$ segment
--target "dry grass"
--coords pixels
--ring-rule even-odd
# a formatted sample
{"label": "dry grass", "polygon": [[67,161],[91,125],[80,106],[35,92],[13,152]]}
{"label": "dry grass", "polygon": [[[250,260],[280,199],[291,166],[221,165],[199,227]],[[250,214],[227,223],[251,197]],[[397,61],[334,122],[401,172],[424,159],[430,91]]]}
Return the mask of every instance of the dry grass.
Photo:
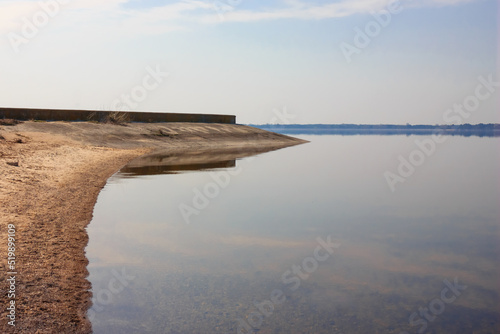
{"label": "dry grass", "polygon": [[123,112],[111,112],[108,116],[107,123],[110,123],[119,125],[123,125],[130,122],[130,117],[127,113]]}
{"label": "dry grass", "polygon": [[22,122],[17,120],[11,119],[0,119],[0,125],[7,126],[13,126],[22,123]]}
{"label": "dry grass", "polygon": [[126,123],[130,123],[130,116],[125,112],[91,112],[87,118],[87,121],[94,123],[104,123],[120,125],[125,125]]}

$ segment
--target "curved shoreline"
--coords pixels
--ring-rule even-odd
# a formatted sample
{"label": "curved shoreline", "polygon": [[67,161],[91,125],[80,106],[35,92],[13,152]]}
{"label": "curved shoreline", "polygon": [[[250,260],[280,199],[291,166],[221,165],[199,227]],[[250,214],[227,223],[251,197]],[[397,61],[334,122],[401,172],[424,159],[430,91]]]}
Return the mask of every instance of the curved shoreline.
{"label": "curved shoreline", "polygon": [[[90,222],[98,195],[110,176],[131,160],[155,150],[178,152],[223,149],[259,151],[271,150],[304,143],[304,141],[244,126],[223,124],[201,124],[183,123],[131,124],[123,126],[105,124],[54,122],[27,122],[16,126],[0,128],[0,205],[1,209],[0,252],[3,260],[0,269],[5,277],[7,273],[7,224],[14,224],[16,228],[16,324],[15,329],[7,324],[7,295],[2,295],[1,330],[5,333],[91,333],[91,325],[86,316],[86,311],[91,305],[90,283],[85,279],[88,275],[85,248],[88,242],[86,227]],[[0,289],[7,289],[7,281],[3,278]]]}

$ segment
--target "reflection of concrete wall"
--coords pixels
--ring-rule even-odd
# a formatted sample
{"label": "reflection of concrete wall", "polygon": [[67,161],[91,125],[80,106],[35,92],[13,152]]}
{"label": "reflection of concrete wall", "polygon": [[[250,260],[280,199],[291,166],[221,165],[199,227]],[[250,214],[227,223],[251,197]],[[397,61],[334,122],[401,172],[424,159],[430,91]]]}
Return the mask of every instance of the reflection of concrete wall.
{"label": "reflection of concrete wall", "polygon": [[145,175],[170,174],[177,173],[183,171],[190,171],[205,170],[225,168],[236,168],[236,159],[253,156],[263,152],[269,151],[269,149],[261,148],[243,148],[225,147],[227,148],[209,149],[202,150],[198,149],[191,151],[173,152],[169,150],[161,151],[161,150],[151,154],[139,157],[131,161],[119,171],[122,176]]}
{"label": "reflection of concrete wall", "polygon": [[197,164],[181,165],[163,165],[151,166],[135,167],[125,166],[120,170],[120,174],[127,176],[154,175],[169,174],[176,174],[180,172],[187,171],[213,170],[217,169],[228,168],[232,168],[236,167],[236,163],[235,159],[230,161],[226,161],[214,163]]}
{"label": "reflection of concrete wall", "polygon": [[[0,118],[23,120],[65,121],[106,121],[113,112],[107,111],[68,110],[50,109],[36,109],[14,108],[0,108]],[[127,121],[136,122],[152,123],[163,122],[185,122],[208,123],[218,123],[235,124],[236,120],[236,116],[228,115],[198,114],[162,113],[140,112],[120,112],[120,115],[125,114]]]}

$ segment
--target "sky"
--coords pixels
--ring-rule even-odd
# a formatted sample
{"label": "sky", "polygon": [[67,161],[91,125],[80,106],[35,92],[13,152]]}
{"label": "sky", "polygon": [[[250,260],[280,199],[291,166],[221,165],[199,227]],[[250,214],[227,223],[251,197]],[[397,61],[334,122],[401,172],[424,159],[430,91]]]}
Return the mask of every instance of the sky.
{"label": "sky", "polygon": [[498,48],[499,15],[498,0],[268,0],[174,0],[0,0],[0,106],[41,108],[235,114],[238,123],[249,124],[285,123],[438,124],[485,123],[500,122]]}

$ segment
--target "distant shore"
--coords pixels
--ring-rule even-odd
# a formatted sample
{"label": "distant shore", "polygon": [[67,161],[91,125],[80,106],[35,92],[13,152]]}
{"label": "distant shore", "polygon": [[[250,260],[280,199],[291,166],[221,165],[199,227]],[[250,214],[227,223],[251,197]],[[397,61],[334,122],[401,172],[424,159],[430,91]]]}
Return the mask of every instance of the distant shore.
{"label": "distant shore", "polygon": [[[15,328],[7,324],[7,306],[11,300],[4,293],[0,299],[2,321],[0,327],[1,333],[91,333],[91,325],[86,316],[87,309],[91,306],[91,296],[85,252],[88,236],[85,228],[91,220],[94,206],[98,195],[109,177],[134,158],[159,150],[180,156],[185,153],[193,155],[210,154],[211,150],[231,152],[231,156],[244,156],[300,144],[305,141],[246,126],[227,124],[183,123],[133,123],[117,125],[92,122],[26,122],[19,124],[15,121],[1,120],[0,125],[0,251],[2,259],[1,269],[5,278],[9,270],[6,259],[8,252],[8,224],[15,226],[16,234],[16,291]],[[8,291],[7,281],[3,280],[0,284],[1,291]]]}
{"label": "distant shore", "polygon": [[490,124],[484,124],[438,125],[396,125],[388,124],[384,125],[332,124],[277,124],[251,125],[251,126],[270,131],[286,134],[296,135],[303,134],[359,135],[439,135],[462,136],[495,137],[500,137],[500,124],[488,123]]}

